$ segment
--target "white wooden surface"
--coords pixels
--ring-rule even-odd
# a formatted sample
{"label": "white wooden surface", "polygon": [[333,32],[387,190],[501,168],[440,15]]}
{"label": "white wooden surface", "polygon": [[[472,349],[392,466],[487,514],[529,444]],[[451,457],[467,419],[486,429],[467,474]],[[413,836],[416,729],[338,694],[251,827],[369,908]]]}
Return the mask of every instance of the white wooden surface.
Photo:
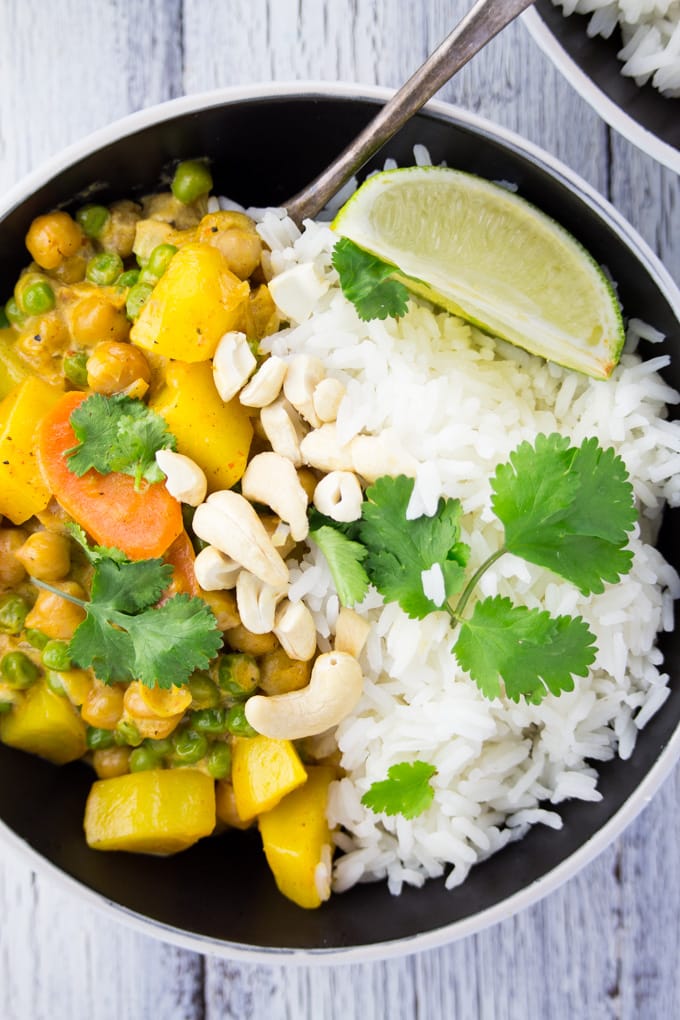
{"label": "white wooden surface", "polygon": [[[288,968],[227,963],[170,947],[126,929],[30,871],[26,861],[0,848],[0,1020],[105,1020],[156,1017],[162,1020],[285,1020],[374,1020],[519,1020],[528,1017],[555,1020],[655,1020],[680,1016],[678,953],[680,918],[680,774],[677,770],[628,832],[575,879],[536,906],[494,928],[446,948],[388,962],[338,967]],[[235,83],[308,78],[399,85],[469,7],[469,0],[77,0],[2,0],[0,7],[0,192],[68,143],[126,113],[178,95]],[[570,164],[617,205],[662,257],[676,280],[680,278],[680,186],[678,179],[609,131],[551,68],[521,25],[514,25],[442,92],[443,96],[526,135]]]}

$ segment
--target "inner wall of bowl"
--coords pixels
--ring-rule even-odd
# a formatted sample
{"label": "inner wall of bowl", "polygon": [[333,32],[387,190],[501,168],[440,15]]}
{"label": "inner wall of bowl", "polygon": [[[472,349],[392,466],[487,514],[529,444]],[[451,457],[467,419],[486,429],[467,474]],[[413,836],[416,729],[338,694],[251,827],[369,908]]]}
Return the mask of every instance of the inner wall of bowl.
{"label": "inner wall of bowl", "polygon": [[[319,911],[303,911],[279,895],[265,862],[257,834],[234,832],[208,839],[183,854],[167,859],[89,851],[82,830],[83,808],[93,773],[77,763],[60,769],[0,745],[0,774],[13,779],[0,783],[0,816],[20,837],[67,874],[122,908],[190,935],[202,936],[239,946],[276,949],[329,950],[407,939],[452,925],[492,907],[540,879],[576,851],[617,812],[648,772],[680,721],[680,695],[676,690],[642,734],[632,762],[611,762],[601,770],[602,803],[569,803],[562,811],[566,825],[560,833],[536,826],[525,839],[476,867],[462,887],[448,893],[440,880],[392,898],[383,883],[360,886],[334,898]],[[209,155],[218,191],[246,205],[279,204],[310,180],[376,112],[375,101],[307,96],[252,100],[177,117],[130,135],[77,162],[14,209],[0,226],[0,297],[7,296],[26,257],[22,241],[31,219],[98,182],[101,201],[155,190],[175,159]],[[430,113],[417,116],[371,164],[376,167],[389,155],[405,166],[413,161],[413,144],[425,143],[433,159],[495,180],[514,181],[523,195],[568,227],[618,281],[627,314],[641,317],[668,335],[664,350],[679,350],[680,323],[645,268],[604,219],[591,212],[563,181],[509,143],[501,143],[485,131]],[[669,668],[675,672],[680,656],[679,638],[671,636],[663,642]],[[668,540],[676,515],[668,515],[661,543],[667,556],[678,566],[678,556]],[[680,386],[680,367],[676,363],[668,374],[669,382]]]}
{"label": "inner wall of bowl", "polygon": [[537,0],[535,7],[538,13],[563,48],[571,58],[605,95],[615,103],[629,116],[643,127],[680,152],[680,100],[665,98],[649,83],[642,87],[637,86],[634,80],[621,74],[623,62],[618,59],[617,54],[623,44],[618,28],[608,40],[598,36],[591,38],[586,33],[591,15],[575,15],[565,18],[560,7],[555,6],[551,0]]}

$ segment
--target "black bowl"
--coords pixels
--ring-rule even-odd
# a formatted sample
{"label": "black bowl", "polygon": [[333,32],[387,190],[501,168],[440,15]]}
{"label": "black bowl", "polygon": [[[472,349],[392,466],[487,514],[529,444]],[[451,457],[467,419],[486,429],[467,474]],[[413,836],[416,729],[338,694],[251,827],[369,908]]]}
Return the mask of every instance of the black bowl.
{"label": "black bowl", "polygon": [[[81,763],[58,768],[0,745],[0,830],[38,866],[48,863],[51,875],[69,878],[71,888],[148,932],[199,951],[280,960],[318,956],[327,961],[389,956],[437,945],[486,926],[534,901],[571,875],[611,841],[651,796],[680,753],[680,692],[677,688],[641,735],[633,759],[602,767],[602,802],[566,804],[562,832],[536,826],[525,839],[476,867],[462,887],[448,893],[440,880],[392,898],[384,884],[363,885],[334,898],[317,911],[303,911],[279,895],[264,860],[257,834],[236,832],[204,840],[185,853],[168,859],[93,852],[86,847],[82,829],[83,807],[93,774]],[[207,155],[213,160],[217,190],[245,204],[279,204],[306,183],[374,114],[387,93],[318,86],[277,89],[271,86],[180,100],[132,117],[72,148],[10,193],[0,216],[0,293],[8,293],[25,259],[23,238],[31,218],[90,188],[105,201],[155,188],[175,158]],[[409,165],[414,143],[424,142],[434,159],[494,179],[517,182],[521,194],[568,227],[618,281],[626,314],[642,317],[667,335],[663,350],[680,351],[680,294],[644,243],[607,204],[563,166],[520,139],[470,115],[439,103],[414,118],[373,164],[389,156]],[[671,673],[680,666],[680,641],[671,634],[663,643]],[[669,542],[673,522],[669,513],[661,540],[667,556],[678,565],[678,555]],[[680,386],[680,358],[667,373],[671,384]]]}
{"label": "black bowl", "polygon": [[567,17],[549,0],[536,0],[536,4],[523,15],[524,22],[540,47],[589,104],[614,128],[630,141],[660,162],[680,173],[680,99],[663,97],[650,83],[640,87],[631,79],[621,74],[622,62],[616,57],[623,44],[618,28],[607,40],[600,37],[589,38],[586,31],[590,15],[572,15]]}

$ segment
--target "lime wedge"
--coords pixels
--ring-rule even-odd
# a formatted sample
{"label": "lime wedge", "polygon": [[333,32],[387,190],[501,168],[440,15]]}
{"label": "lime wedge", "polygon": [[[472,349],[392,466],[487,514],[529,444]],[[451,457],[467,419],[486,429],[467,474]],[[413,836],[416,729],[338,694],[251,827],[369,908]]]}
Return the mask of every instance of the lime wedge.
{"label": "lime wedge", "polygon": [[415,167],[381,172],[369,178],[339,212],[332,226],[337,232],[397,268],[399,278],[413,292],[471,322],[488,332],[542,357],[597,378],[608,378],[620,357],[625,336],[620,307],[607,278],[589,253],[563,228],[521,197],[474,175],[439,167]]}

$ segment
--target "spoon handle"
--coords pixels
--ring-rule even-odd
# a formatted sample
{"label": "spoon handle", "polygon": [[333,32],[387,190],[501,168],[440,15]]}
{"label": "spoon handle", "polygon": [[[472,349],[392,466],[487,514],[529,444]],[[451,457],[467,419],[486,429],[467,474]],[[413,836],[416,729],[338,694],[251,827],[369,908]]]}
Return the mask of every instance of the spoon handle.
{"label": "spoon handle", "polygon": [[343,184],[433,96],[448,80],[505,27],[532,4],[535,0],[478,0],[472,8],[434,52],[383,107],[377,115],[336,159],[314,180],[285,204],[290,217],[300,225],[304,219],[316,216]]}

